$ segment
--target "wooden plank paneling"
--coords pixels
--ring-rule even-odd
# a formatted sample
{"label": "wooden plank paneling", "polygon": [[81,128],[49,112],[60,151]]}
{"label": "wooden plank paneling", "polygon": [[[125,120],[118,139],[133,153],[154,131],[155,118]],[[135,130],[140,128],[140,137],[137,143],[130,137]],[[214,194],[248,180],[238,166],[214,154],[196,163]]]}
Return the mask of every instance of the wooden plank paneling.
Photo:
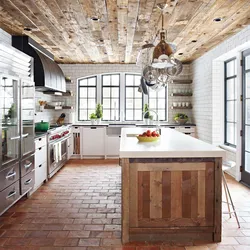
{"label": "wooden plank paneling", "polygon": [[150,172],[150,218],[162,218],[162,172],[157,171],[154,171]]}
{"label": "wooden plank paneling", "polygon": [[214,181],[214,164],[212,163],[207,163],[206,166],[206,172],[205,176],[206,182],[206,187],[205,192],[206,202],[205,207],[206,205],[205,211],[205,215],[207,223],[207,225],[213,225],[214,221],[214,211],[213,213],[214,201],[215,184]]}
{"label": "wooden plank paneling", "polygon": [[171,218],[171,172],[163,171],[162,174],[162,218]]}
{"label": "wooden plank paneling", "polygon": [[185,218],[191,218],[191,196],[191,171],[183,171],[182,174],[182,217]]}
{"label": "wooden plank paneling", "polygon": [[[125,63],[134,63],[140,47],[146,42],[157,42],[159,38],[158,34],[161,27],[161,11],[155,6],[163,0],[42,0],[5,0],[0,2],[0,27],[13,34],[19,35],[26,34],[55,55],[57,61],[61,63]],[[246,0],[208,0],[204,1],[186,0],[165,0],[168,5],[165,11],[165,18],[164,27],[168,32],[167,40],[177,45],[177,57],[184,62],[189,62],[202,55],[215,46],[250,24],[249,13],[250,1]],[[223,17],[222,21],[218,23],[212,20],[217,17]],[[95,16],[101,20],[95,22],[90,19]],[[32,28],[31,32],[24,31],[24,27]],[[179,56],[180,51],[183,55]]]}
{"label": "wooden plank paneling", "polygon": [[142,171],[138,172],[138,217],[139,221],[141,218],[150,218],[150,172],[140,172]]}
{"label": "wooden plank paneling", "polygon": [[206,186],[205,177],[205,171],[198,171],[198,217],[202,217],[201,218],[205,217],[205,184]]}
{"label": "wooden plank paneling", "polygon": [[122,241],[123,243],[127,243],[129,240],[129,204],[130,200],[129,193],[129,182],[130,184],[129,175],[129,160],[127,159],[123,159],[121,160],[122,168]]}
{"label": "wooden plank paneling", "polygon": [[174,171],[172,172],[171,173],[171,218],[181,218],[182,216],[182,173],[181,171],[177,172],[178,171]]}
{"label": "wooden plank paneling", "polygon": [[198,172],[196,171],[191,171],[191,218],[197,218],[198,216]]}
{"label": "wooden plank paneling", "polygon": [[130,222],[129,222],[131,227],[138,227],[138,173],[137,166],[134,166],[133,164],[131,165],[130,166],[129,172],[130,180],[130,192],[129,190],[130,196],[130,203],[129,207],[130,215]]}
{"label": "wooden plank paneling", "polygon": [[173,163],[157,163],[151,164],[153,163],[148,163],[142,164],[138,163],[138,171],[179,171],[205,171],[206,165],[207,164],[203,162],[197,163],[191,163],[193,162],[187,163],[180,163],[177,162]]}
{"label": "wooden plank paneling", "polygon": [[214,208],[214,229],[215,227],[214,236],[214,241],[216,242],[220,242],[221,240],[221,231],[222,223],[221,225],[222,207],[222,192],[221,194],[222,187],[221,182],[222,184],[222,158],[216,158],[215,164],[214,179],[215,188],[214,197],[214,203],[215,201]]}

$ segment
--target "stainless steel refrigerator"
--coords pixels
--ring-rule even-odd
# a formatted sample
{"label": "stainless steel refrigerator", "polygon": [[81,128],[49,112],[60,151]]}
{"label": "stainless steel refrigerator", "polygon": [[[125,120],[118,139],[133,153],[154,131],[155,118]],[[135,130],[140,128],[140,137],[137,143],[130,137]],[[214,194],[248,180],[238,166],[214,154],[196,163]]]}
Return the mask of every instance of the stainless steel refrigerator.
{"label": "stainless steel refrigerator", "polygon": [[34,82],[17,77],[5,74],[0,74],[0,128],[1,132],[0,143],[1,150],[0,177],[0,215],[5,211],[19,199],[30,191],[34,184],[34,153],[35,149],[34,140],[34,123],[35,101],[35,91]]}

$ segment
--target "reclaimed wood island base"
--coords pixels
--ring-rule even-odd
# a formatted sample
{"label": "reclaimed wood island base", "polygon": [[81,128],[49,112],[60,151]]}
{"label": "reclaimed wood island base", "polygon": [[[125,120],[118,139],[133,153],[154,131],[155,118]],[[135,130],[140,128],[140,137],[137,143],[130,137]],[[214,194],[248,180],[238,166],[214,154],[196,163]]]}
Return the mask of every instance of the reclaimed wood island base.
{"label": "reclaimed wood island base", "polygon": [[[191,242],[199,240],[203,240],[213,242],[217,242],[221,241],[221,193],[222,157],[225,152],[211,145],[169,129],[162,129],[161,141],[156,144],[141,144],[136,141],[138,139],[126,135],[131,133],[131,129],[124,129],[122,136],[120,154],[122,170],[122,242],[145,241],[149,242],[160,241],[175,243]],[[169,144],[164,140],[176,138],[177,136],[181,146],[178,154],[175,147],[175,153],[170,151]],[[200,152],[190,152],[194,146],[195,142],[200,150]],[[185,147],[185,143],[193,146],[186,147],[188,154],[184,152]],[[134,129],[135,134],[141,133],[140,129]],[[204,146],[207,146],[207,150],[204,154]],[[176,157],[181,154],[184,157]],[[163,148],[166,150],[164,155]],[[171,153],[174,157],[170,157]],[[197,157],[193,156],[197,153]]]}

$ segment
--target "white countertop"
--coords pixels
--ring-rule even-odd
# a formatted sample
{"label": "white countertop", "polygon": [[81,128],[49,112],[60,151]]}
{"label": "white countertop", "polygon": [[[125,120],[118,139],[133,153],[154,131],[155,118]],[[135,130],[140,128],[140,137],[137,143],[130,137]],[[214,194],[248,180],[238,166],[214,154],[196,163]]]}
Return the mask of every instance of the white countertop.
{"label": "white countertop", "polygon": [[[226,152],[220,148],[179,132],[173,129],[167,128],[161,128],[161,136],[158,142],[139,142],[136,137],[128,137],[127,134],[140,134],[146,131],[148,128],[122,128],[121,140],[120,145],[120,158],[176,158],[211,157],[226,157]],[[152,128],[150,128],[152,132]]]}

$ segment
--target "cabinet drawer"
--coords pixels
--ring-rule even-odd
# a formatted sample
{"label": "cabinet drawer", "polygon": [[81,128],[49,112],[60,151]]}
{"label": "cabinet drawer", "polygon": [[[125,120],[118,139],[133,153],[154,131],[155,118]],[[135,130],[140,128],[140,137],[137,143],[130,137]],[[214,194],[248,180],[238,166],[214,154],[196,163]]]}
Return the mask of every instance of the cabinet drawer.
{"label": "cabinet drawer", "polygon": [[32,155],[21,162],[21,177],[22,177],[33,170],[34,168],[34,155]]}
{"label": "cabinet drawer", "polygon": [[36,148],[35,157],[35,165],[36,167],[41,164],[45,162],[47,162],[47,149],[46,151],[47,147],[46,146],[42,146],[44,147],[41,147],[37,149]]}
{"label": "cabinet drawer", "polygon": [[34,179],[35,175],[33,174],[35,174],[35,170],[33,169],[31,172],[26,175],[22,177],[21,178],[21,194],[23,194],[28,191],[32,189],[34,186],[35,181]]}
{"label": "cabinet drawer", "polygon": [[37,166],[36,165],[35,172],[35,187],[39,187],[47,178],[47,164],[45,161],[44,163]]}
{"label": "cabinet drawer", "polygon": [[17,200],[20,196],[20,192],[19,181],[17,181],[2,191],[0,193],[0,214],[7,208]]}
{"label": "cabinet drawer", "polygon": [[47,136],[42,137],[38,138],[35,140],[35,149],[37,149],[46,145],[47,143]]}
{"label": "cabinet drawer", "polygon": [[0,191],[1,191],[15,182],[19,179],[19,163],[15,164],[15,165],[5,169],[0,172]]}

